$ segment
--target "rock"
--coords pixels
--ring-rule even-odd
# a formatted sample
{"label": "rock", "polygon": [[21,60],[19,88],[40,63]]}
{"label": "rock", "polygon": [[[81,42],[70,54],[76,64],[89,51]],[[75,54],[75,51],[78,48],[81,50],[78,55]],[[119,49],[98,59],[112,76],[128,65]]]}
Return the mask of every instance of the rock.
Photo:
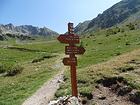
{"label": "rock", "polygon": [[86,104],[87,102],[86,98],[85,100],[84,98],[82,101],[82,104]]}
{"label": "rock", "polygon": [[100,100],[105,100],[107,98],[104,96],[99,97]]}
{"label": "rock", "polygon": [[3,35],[0,34],[0,40],[3,41],[4,39]]}
{"label": "rock", "polygon": [[76,97],[64,96],[65,97],[60,97],[58,100],[50,101],[51,102],[47,105],[82,105],[80,101],[79,103],[79,98]]}
{"label": "rock", "polygon": [[96,85],[95,88],[99,89],[99,85]]}
{"label": "rock", "polygon": [[47,105],[57,105],[58,101],[58,100],[54,101],[52,101]]}
{"label": "rock", "polygon": [[71,97],[68,101],[68,105],[82,105],[79,103],[79,99],[76,97]]}
{"label": "rock", "polygon": [[64,83],[64,81],[60,79],[59,81],[58,79],[58,83]]}
{"label": "rock", "polygon": [[130,101],[134,102],[134,103],[139,105],[140,103],[140,92],[138,91],[136,92],[131,92],[131,94],[129,94],[129,97]]}
{"label": "rock", "polygon": [[120,88],[118,92],[118,96],[119,95],[123,96],[131,92],[132,90],[132,88],[127,86],[124,86]]}

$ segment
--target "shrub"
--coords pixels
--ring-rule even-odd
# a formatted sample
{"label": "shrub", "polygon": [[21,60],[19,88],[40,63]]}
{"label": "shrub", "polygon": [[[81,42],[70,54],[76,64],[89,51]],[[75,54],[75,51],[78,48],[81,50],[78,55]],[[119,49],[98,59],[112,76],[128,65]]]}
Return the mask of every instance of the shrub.
{"label": "shrub", "polygon": [[21,73],[23,71],[23,67],[22,67],[18,65],[14,66],[10,69],[7,71],[7,75],[5,76],[14,76]]}
{"label": "shrub", "polygon": [[52,55],[44,55],[43,58],[45,58],[49,59],[55,57],[56,57],[56,55],[50,56]]}
{"label": "shrub", "polygon": [[130,42],[127,41],[125,45],[131,45]]}
{"label": "shrub", "polygon": [[0,65],[0,73],[4,73],[6,70],[5,66],[4,65]]}
{"label": "shrub", "polygon": [[119,33],[121,30],[119,27],[114,27],[116,28],[108,29],[106,32],[106,36],[107,36]]}
{"label": "shrub", "polygon": [[42,62],[40,61],[44,60],[44,58],[39,58],[35,59],[31,62],[33,63]]}
{"label": "shrub", "polygon": [[113,29],[108,29],[106,32],[106,36],[108,36],[114,34]]}
{"label": "shrub", "polygon": [[55,97],[59,98],[58,97],[66,96],[71,94],[71,87],[70,86],[66,86],[66,88],[63,84],[61,85],[60,86],[60,87],[56,93],[55,92]]}
{"label": "shrub", "polygon": [[122,30],[118,27],[116,27],[112,30],[115,30],[113,31],[117,33],[121,31]]}
{"label": "shrub", "polygon": [[126,67],[121,67],[116,70],[119,70],[119,72],[124,72],[131,71],[135,69],[133,66],[124,66]]}
{"label": "shrub", "polygon": [[128,30],[135,30],[135,25],[131,23],[127,24],[129,25],[125,25],[130,29]]}
{"label": "shrub", "polygon": [[115,54],[116,56],[121,55],[121,52],[116,52]]}
{"label": "shrub", "polygon": [[121,29],[120,32],[123,33],[126,31],[123,29]]}
{"label": "shrub", "polygon": [[40,62],[46,59],[50,59],[51,58],[56,57],[56,55],[52,56],[48,55],[49,56],[45,55],[43,57],[37,58],[33,60],[32,59],[32,63],[35,63]]}
{"label": "shrub", "polygon": [[89,100],[93,98],[92,92],[92,88],[87,86],[88,87],[81,87],[80,90],[80,95],[81,95],[88,98]]}

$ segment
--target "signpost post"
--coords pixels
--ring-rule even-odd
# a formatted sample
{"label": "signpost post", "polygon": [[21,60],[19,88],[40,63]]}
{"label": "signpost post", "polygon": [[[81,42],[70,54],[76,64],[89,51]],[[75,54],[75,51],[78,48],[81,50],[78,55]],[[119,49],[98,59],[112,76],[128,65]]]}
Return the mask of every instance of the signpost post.
{"label": "signpost post", "polygon": [[66,35],[60,35],[57,39],[62,43],[69,44],[69,46],[66,46],[65,49],[65,54],[70,56],[68,57],[63,59],[63,64],[67,66],[70,66],[71,70],[70,69],[71,73],[71,80],[72,92],[72,96],[78,97],[77,82],[76,74],[77,58],[75,55],[76,54],[84,54],[85,50],[83,47],[76,46],[75,44],[76,44],[80,43],[80,39],[79,36],[74,34],[74,30],[73,23],[68,23],[68,34]]}

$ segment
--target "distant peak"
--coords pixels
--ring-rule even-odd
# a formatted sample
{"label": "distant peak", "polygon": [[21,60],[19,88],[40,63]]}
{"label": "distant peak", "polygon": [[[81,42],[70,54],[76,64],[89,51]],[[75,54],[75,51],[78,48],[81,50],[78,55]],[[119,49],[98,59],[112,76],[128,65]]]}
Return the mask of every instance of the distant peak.
{"label": "distant peak", "polygon": [[5,25],[2,25],[4,24],[0,25],[0,29],[1,29],[3,33],[10,33],[15,34],[20,33],[18,34],[32,35],[40,35],[47,36],[58,35],[58,33],[46,27],[41,28],[31,25],[25,25],[15,26],[11,23]]}
{"label": "distant peak", "polygon": [[5,25],[7,26],[15,26],[11,23],[7,24]]}

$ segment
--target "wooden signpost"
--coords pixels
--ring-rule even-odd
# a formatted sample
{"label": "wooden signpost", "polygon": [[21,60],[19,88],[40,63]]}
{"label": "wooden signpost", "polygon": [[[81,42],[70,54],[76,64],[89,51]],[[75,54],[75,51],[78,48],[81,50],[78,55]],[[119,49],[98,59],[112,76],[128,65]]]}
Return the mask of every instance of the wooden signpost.
{"label": "wooden signpost", "polygon": [[65,53],[66,55],[75,54],[84,54],[85,50],[83,47],[73,46],[66,46],[65,49]]}
{"label": "wooden signpost", "polygon": [[57,39],[62,43],[69,44],[69,46],[65,46],[65,54],[70,56],[63,59],[63,64],[67,66],[70,66],[71,70],[71,78],[72,92],[72,96],[74,96],[78,97],[77,83],[76,72],[77,61],[77,57],[75,57],[75,54],[84,54],[85,50],[83,47],[76,46],[75,44],[76,44],[80,43],[80,39],[79,36],[74,34],[74,30],[73,23],[68,23],[68,34],[64,35],[64,34],[59,36]]}
{"label": "wooden signpost", "polygon": [[72,65],[76,65],[77,67],[77,58],[75,57],[73,58],[64,58],[63,60],[63,64],[68,66]]}
{"label": "wooden signpost", "polygon": [[61,35],[57,38],[61,43],[70,44],[78,44],[80,42],[79,37],[80,36],[72,34],[64,35],[63,34]]}

